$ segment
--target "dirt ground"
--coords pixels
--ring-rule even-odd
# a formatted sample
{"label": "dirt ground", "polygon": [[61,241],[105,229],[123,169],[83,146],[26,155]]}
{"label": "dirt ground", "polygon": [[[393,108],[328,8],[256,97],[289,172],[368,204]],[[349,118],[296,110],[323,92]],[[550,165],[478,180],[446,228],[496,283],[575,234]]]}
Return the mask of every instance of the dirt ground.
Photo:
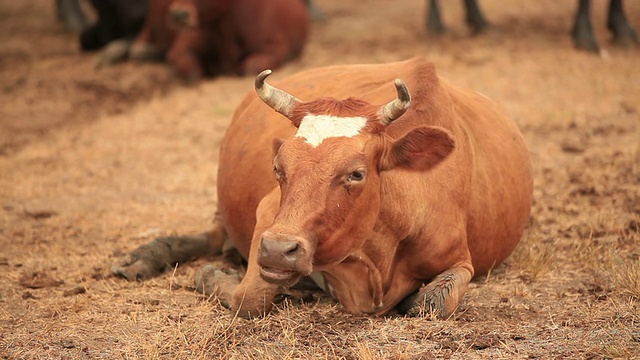
{"label": "dirt ground", "polygon": [[[95,55],[79,53],[76,34],[65,33],[55,19],[52,1],[25,0],[0,2],[0,278],[0,357],[7,359],[169,359],[286,359],[575,358],[640,358],[640,49],[614,46],[605,27],[607,1],[593,1],[594,30],[604,50],[599,56],[574,50],[569,34],[575,10],[575,1],[481,1],[493,30],[473,37],[463,23],[460,2],[443,2],[441,9],[450,31],[440,39],[424,34],[424,1],[402,0],[343,1],[317,0],[330,20],[313,24],[312,35],[302,58],[275,72],[275,80],[304,69],[331,64],[385,62],[421,55],[434,62],[441,75],[485,94],[504,106],[523,131],[534,161],[535,197],[530,228],[514,254],[488,276],[474,281],[455,315],[445,322],[420,318],[355,316],[345,313],[329,298],[315,292],[302,301],[288,299],[278,305],[276,312],[261,320],[242,320],[193,289],[193,274],[206,260],[180,265],[172,272],[146,282],[128,282],[110,275],[110,264],[119,256],[160,235],[193,233],[208,229],[215,208],[217,147],[235,107],[252,85],[253,78],[223,77],[186,85],[172,78],[166,65],[130,63],[95,70]],[[640,1],[625,2],[630,22],[640,31]]]}

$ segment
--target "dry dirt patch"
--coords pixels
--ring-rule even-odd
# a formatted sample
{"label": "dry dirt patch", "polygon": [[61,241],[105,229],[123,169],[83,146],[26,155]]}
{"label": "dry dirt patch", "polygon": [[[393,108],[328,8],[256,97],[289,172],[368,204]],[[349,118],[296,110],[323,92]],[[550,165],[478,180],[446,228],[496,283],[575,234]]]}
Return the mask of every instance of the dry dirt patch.
{"label": "dry dirt patch", "polygon": [[[54,19],[51,5],[34,0],[0,4],[0,270],[0,355],[6,358],[343,358],[347,359],[410,358],[634,358],[640,357],[640,101],[640,50],[615,48],[607,42],[604,1],[594,2],[594,26],[606,57],[576,52],[568,35],[574,12],[573,2],[524,2],[482,1],[494,29],[486,35],[469,37],[458,3],[448,2],[442,8],[451,32],[438,40],[423,34],[423,5],[407,0],[374,0],[365,5],[331,0],[318,1],[331,20],[316,24],[304,57],[274,74],[275,79],[306,68],[330,64],[394,61],[420,54],[432,60],[442,74],[456,83],[477,89],[503,105],[521,127],[534,158],[535,198],[530,229],[515,253],[486,278],[475,280],[455,316],[446,322],[392,316],[380,318],[344,314],[329,298],[315,292],[303,303],[291,298],[280,304],[275,314],[255,321],[242,321],[192,290],[193,273],[202,262],[180,265],[173,272],[144,283],[130,283],[109,276],[109,266],[117,256],[160,235],[206,230],[215,206],[215,178],[217,146],[234,109],[253,82],[248,78],[219,78],[188,86],[173,80],[164,65],[130,63],[95,71],[92,55],[78,53],[74,35],[62,33]],[[626,2],[630,22],[640,30],[640,2]]]}

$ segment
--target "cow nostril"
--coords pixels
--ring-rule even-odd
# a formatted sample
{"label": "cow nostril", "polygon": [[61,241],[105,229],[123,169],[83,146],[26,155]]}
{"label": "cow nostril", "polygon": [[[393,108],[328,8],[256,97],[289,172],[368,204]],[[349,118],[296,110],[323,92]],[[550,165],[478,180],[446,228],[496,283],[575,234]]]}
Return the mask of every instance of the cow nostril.
{"label": "cow nostril", "polygon": [[299,241],[291,240],[275,240],[268,237],[263,237],[260,247],[260,257],[268,261],[274,261],[274,264],[279,263],[283,260],[287,262],[295,262],[301,253],[302,247]]}
{"label": "cow nostril", "polygon": [[301,245],[297,242],[289,242],[284,248],[282,254],[285,258],[294,257],[298,251]]}

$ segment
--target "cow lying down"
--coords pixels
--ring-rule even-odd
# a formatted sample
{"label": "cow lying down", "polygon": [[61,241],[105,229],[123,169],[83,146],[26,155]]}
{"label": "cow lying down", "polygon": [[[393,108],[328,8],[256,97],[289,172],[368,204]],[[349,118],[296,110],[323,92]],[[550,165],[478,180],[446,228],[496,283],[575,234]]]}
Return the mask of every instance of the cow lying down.
{"label": "cow lying down", "polygon": [[151,277],[172,265],[205,253],[219,252],[227,236],[249,264],[243,277],[236,271],[206,266],[196,278],[198,289],[217,296],[222,303],[246,318],[268,313],[279,290],[296,284],[302,277],[310,276],[350,313],[384,314],[395,308],[408,315],[435,314],[445,319],[456,309],[472,277],[485,274],[511,254],[527,225],[532,199],[532,181],[530,157],[519,129],[493,101],[474,91],[458,87],[437,75],[434,66],[420,57],[406,61],[386,64],[335,66],[308,70],[270,85],[265,80],[271,71],[264,71],[255,78],[255,93],[249,93],[236,111],[221,145],[218,175],[218,212],[213,230],[204,236],[160,238],[127,254],[112,267],[114,273],[133,280]]}

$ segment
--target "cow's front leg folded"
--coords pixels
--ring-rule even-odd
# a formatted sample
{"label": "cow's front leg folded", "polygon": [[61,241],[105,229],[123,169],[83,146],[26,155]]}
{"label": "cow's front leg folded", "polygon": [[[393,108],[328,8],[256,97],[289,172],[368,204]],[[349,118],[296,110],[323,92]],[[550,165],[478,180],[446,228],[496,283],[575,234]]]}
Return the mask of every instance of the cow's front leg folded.
{"label": "cow's front leg folded", "polygon": [[226,233],[220,219],[216,219],[212,231],[197,235],[189,236],[174,236],[158,238],[133,250],[120,258],[112,265],[111,270],[114,275],[131,280],[145,280],[157,276],[178,263],[182,263],[200,257],[208,255],[215,255],[221,253],[226,237]]}
{"label": "cow's front leg folded", "polygon": [[242,278],[240,273],[238,270],[219,264],[212,264],[204,266],[197,271],[195,275],[195,283],[197,291],[208,296],[215,296],[224,307],[231,308],[233,303],[233,294],[240,283]]}
{"label": "cow's front leg folded", "polygon": [[195,282],[197,291],[206,295],[216,297],[220,304],[236,312],[240,317],[247,318],[251,318],[263,316],[270,312],[279,289],[277,285],[270,284],[264,281],[250,271],[242,278],[240,272],[234,269],[219,264],[203,266],[195,275]]}
{"label": "cow's front leg folded", "polygon": [[435,316],[441,319],[447,319],[454,312],[467,289],[470,281],[473,275],[466,267],[454,267],[440,274],[429,283],[422,286],[417,293],[409,296],[399,305],[398,309],[402,312],[409,316]]}

